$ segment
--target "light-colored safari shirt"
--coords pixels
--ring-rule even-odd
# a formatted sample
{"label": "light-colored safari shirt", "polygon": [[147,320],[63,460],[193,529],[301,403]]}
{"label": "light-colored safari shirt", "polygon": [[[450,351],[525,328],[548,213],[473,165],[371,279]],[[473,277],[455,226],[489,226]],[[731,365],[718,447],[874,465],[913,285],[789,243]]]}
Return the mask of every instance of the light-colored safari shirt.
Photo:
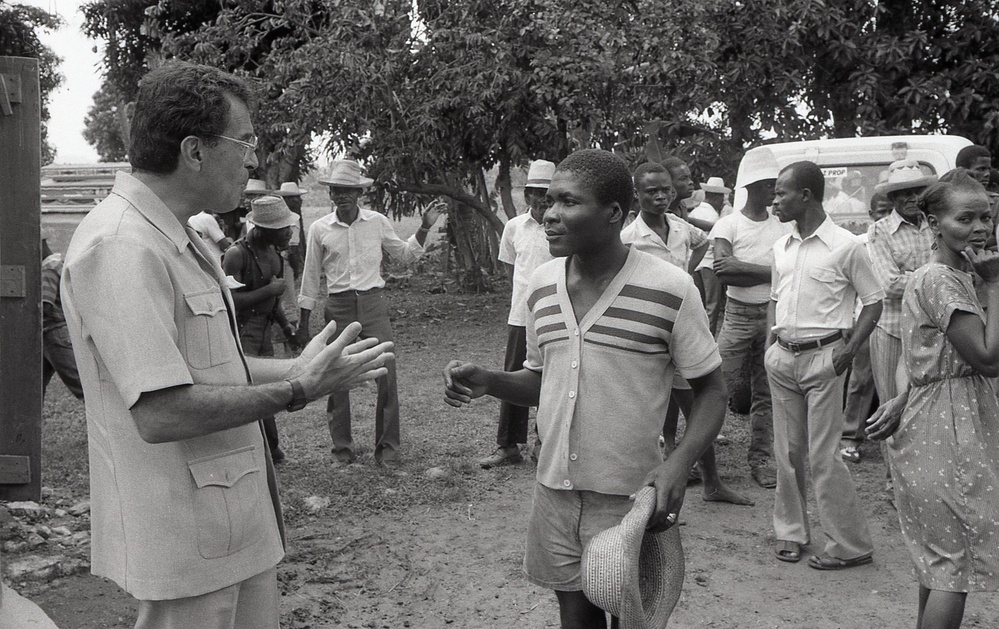
{"label": "light-colored safari shirt", "polygon": [[62,284],[63,305],[85,394],[91,483],[92,573],[112,579],[137,599],[156,600],[196,596],[232,585],[274,567],[283,555],[276,489],[259,422],[195,438],[162,444],[146,443],[139,435],[130,410],[143,393],[189,384],[244,385],[250,378],[234,329],[232,302],[220,266],[193,229],[185,228],[150,189],[129,174],[118,172],[112,192],[79,223],[66,255]]}

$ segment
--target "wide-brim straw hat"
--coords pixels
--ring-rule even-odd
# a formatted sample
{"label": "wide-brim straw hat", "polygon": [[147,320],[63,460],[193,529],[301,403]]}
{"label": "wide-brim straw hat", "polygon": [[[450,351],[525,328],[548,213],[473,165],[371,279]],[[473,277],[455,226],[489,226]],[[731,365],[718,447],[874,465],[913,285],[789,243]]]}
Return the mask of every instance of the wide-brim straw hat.
{"label": "wide-brim straw hat", "polygon": [[299,196],[303,195],[308,191],[305,189],[299,188],[297,182],[283,182],[278,190],[274,191],[274,194],[284,197]]}
{"label": "wide-brim straw hat", "polygon": [[257,227],[268,229],[280,229],[293,226],[298,224],[299,217],[289,209],[284,200],[280,196],[268,195],[254,199],[251,203],[251,210],[246,217],[247,222]]}
{"label": "wide-brim straw hat", "polygon": [[875,193],[888,194],[892,192],[905,189],[926,187],[936,182],[938,178],[934,175],[928,175],[922,171],[918,163],[914,160],[899,160],[889,165],[886,181],[875,186]]}
{"label": "wide-brim straw hat", "polygon": [[266,188],[266,184],[263,180],[251,178],[247,182],[244,192],[248,196],[273,194],[273,192]]}
{"label": "wide-brim straw hat", "polygon": [[772,151],[766,147],[758,147],[748,151],[740,162],[737,180],[740,187],[745,187],[753,183],[766,180],[776,180],[779,175],[780,169],[777,161]]}
{"label": "wide-brim straw hat", "polygon": [[363,188],[370,187],[373,183],[373,179],[362,176],[361,172],[361,168],[358,162],[351,160],[335,160],[332,163],[328,172],[319,178],[319,183],[330,186],[342,187]]}
{"label": "wide-brim straw hat", "polygon": [[591,602],[620,619],[622,629],[664,629],[681,593],[685,568],[678,524],[660,533],[646,533],[646,526],[656,507],[656,492],[654,487],[648,486],[637,492],[634,505],[619,525],[606,530],[594,536],[583,551],[581,562],[583,592]]}
{"label": "wide-brim straw hat", "polygon": [[732,190],[724,185],[724,180],[720,177],[709,177],[707,182],[701,184],[700,188],[706,193],[725,194],[730,193]]}
{"label": "wide-brim straw hat", "polygon": [[553,162],[545,160],[536,160],[530,164],[527,176],[525,187],[542,188],[546,189],[550,187],[551,181],[555,171],[556,166]]}

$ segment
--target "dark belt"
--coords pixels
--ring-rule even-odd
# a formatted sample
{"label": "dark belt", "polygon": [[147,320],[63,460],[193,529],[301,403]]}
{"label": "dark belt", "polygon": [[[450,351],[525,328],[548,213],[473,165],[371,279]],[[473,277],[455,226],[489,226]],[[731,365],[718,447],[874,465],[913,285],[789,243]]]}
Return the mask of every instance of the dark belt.
{"label": "dark belt", "polygon": [[355,290],[349,289],[344,291],[340,291],[329,294],[333,297],[342,296],[362,296],[375,294],[381,291],[383,289],[380,287],[370,289],[361,291],[362,290]]}
{"label": "dark belt", "polygon": [[778,336],[777,341],[780,346],[790,351],[797,353],[821,348],[841,339],[843,336],[841,330],[830,335],[816,340],[801,342],[793,342],[784,340]]}

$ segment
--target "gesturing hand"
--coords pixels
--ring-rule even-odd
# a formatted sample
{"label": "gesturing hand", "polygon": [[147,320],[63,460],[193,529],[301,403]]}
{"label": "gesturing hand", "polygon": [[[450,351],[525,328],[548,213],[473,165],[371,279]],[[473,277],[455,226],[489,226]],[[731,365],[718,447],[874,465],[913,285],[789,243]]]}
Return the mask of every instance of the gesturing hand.
{"label": "gesturing hand", "polygon": [[443,372],[445,383],[445,402],[454,407],[459,407],[468,403],[473,399],[483,396],[486,392],[487,386],[487,372],[479,366],[471,363],[454,360],[448,363]]}
{"label": "gesturing hand", "polygon": [[361,330],[361,325],[356,322],[350,323],[332,343],[326,344],[336,330],[335,322],[331,322],[310,341],[294,364],[290,374],[299,379],[308,399],[315,399],[336,390],[347,389],[388,374],[386,364],[394,359],[393,344],[372,338],[354,341]]}

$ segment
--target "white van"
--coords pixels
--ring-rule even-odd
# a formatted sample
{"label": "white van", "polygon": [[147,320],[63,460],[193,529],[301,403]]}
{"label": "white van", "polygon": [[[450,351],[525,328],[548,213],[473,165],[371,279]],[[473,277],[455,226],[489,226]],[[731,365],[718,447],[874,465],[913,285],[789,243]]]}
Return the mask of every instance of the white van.
{"label": "white van", "polygon": [[[913,135],[905,136],[863,137],[817,140],[765,145],[773,154],[781,168],[797,161],[813,161],[821,167],[826,179],[824,207],[833,220],[856,233],[864,233],[870,221],[868,211],[875,186],[893,161],[911,159],[917,161],[926,174],[942,174],[955,167],[957,152],[973,143],[964,137],[949,135]],[[734,207],[739,208],[744,205],[746,192],[737,179]],[[753,148],[747,154],[759,149]]]}

